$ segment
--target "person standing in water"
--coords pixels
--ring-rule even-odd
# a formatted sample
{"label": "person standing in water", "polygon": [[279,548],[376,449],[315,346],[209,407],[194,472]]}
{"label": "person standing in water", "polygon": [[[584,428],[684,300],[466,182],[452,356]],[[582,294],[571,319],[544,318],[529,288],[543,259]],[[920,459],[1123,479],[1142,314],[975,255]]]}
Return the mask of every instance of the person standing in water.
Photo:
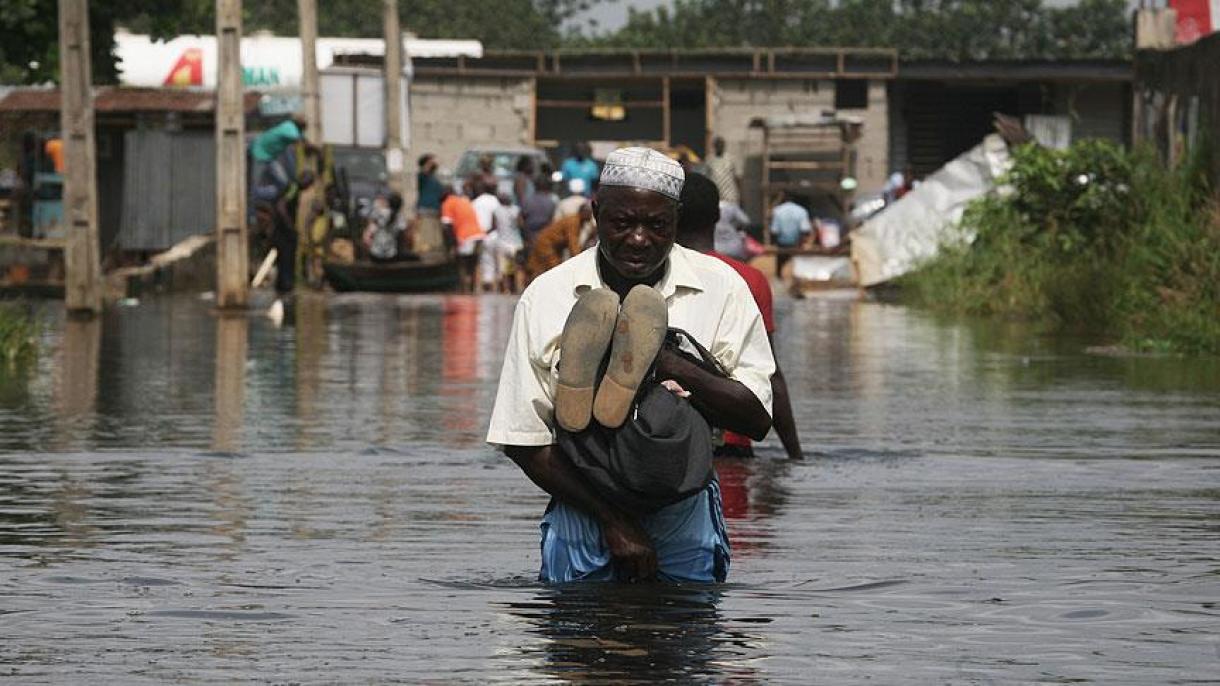
{"label": "person standing in water", "polygon": [[[772,357],[761,316],[743,280],[725,263],[675,244],[683,172],[676,162],[649,148],[623,148],[607,157],[595,206],[599,244],[537,278],[518,300],[486,441],[502,448],[533,482],[553,497],[543,520],[541,577],[545,582],[658,580],[700,582],[723,581],[728,574],[729,548],[718,482],[713,478],[697,493],[651,513],[634,511],[595,487],[557,444],[557,431],[579,432],[593,423],[612,431],[623,424],[633,405],[633,394],[649,371],[685,390],[691,402],[710,423],[760,440],[770,428]],[[716,374],[656,341],[658,307],[662,339],[667,325],[683,330],[710,351],[727,376]],[[567,335],[570,322],[588,314],[592,330],[601,322],[611,327],[595,346]],[[599,383],[595,376],[609,344],[610,362]]]}
{"label": "person standing in water", "polygon": [[[767,277],[760,271],[744,263],[715,251],[714,239],[720,210],[717,186],[708,177],[692,172],[686,178],[681,197],[681,209],[677,233],[677,244],[717,258],[735,270],[746,283],[760,311],[773,354],[776,329],[773,314],[773,296]],[[777,363],[776,370],[771,379],[773,402],[774,427],[790,459],[801,459],[803,455],[795,423],[786,381]],[[717,449],[717,455],[749,457],[754,455],[751,442],[747,436],[725,431],[724,444]]]}

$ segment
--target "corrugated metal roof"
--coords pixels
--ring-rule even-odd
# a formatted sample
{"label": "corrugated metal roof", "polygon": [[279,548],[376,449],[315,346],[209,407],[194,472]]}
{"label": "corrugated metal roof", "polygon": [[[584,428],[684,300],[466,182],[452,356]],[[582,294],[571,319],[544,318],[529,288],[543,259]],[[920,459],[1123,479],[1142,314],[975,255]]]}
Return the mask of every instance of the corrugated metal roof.
{"label": "corrugated metal roof", "polygon": [[[214,109],[215,95],[213,91],[205,91],[164,88],[97,87],[95,91],[94,107],[97,113],[149,112],[211,113]],[[58,89],[46,88],[25,88],[12,90],[0,100],[0,112],[59,112],[62,97]],[[247,112],[257,109],[260,93],[247,91],[244,95],[244,105]]]}

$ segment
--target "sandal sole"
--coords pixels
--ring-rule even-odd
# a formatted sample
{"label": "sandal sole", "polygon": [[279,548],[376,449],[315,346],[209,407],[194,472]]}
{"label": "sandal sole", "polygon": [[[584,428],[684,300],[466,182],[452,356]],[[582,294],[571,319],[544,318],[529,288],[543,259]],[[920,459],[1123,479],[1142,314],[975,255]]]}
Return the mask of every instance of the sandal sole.
{"label": "sandal sole", "polygon": [[586,428],[591,420],[598,371],[613,336],[614,324],[619,308],[619,298],[612,290],[601,288],[583,294],[567,317],[561,337],[559,375],[555,397],[555,417],[559,426],[570,432],[579,432]]}
{"label": "sandal sole", "polygon": [[601,425],[612,429],[620,427],[626,420],[641,384],[647,374],[663,344],[668,322],[665,298],[655,289],[645,286],[635,286],[625,298],[615,326],[609,364],[597,391],[593,406],[593,416]]}

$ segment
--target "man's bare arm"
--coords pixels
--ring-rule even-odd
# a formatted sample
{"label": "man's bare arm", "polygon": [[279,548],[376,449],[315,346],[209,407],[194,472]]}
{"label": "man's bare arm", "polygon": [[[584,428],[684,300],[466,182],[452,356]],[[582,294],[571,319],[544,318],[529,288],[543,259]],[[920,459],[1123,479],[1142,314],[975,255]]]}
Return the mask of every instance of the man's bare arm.
{"label": "man's bare arm", "polygon": [[804,458],[798,434],[796,429],[786,380],[777,363],[777,368],[772,380],[774,423],[774,428],[782,443],[789,458],[794,459]]}
{"label": "man's bare arm", "polygon": [[686,390],[691,393],[691,402],[715,426],[759,440],[764,438],[770,429],[772,421],[765,408],[755,395],[742,383],[713,374],[680,355],[664,348],[658,356],[656,372],[659,379],[674,379]]}
{"label": "man's bare arm", "polygon": [[620,569],[629,579],[646,580],[654,577],[657,570],[656,554],[650,539],[634,519],[608,501],[585,481],[562,450],[556,445],[542,446],[506,446],[505,452],[536,485],[557,499],[589,515],[601,524],[603,535],[612,555]]}

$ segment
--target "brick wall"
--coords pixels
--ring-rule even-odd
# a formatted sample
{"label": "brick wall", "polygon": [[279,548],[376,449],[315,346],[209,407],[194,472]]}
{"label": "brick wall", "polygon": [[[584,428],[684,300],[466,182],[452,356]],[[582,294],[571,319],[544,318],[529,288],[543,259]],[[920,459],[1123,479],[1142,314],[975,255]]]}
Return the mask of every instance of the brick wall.
{"label": "brick wall", "polygon": [[517,146],[533,144],[530,138],[532,111],[532,80],[524,78],[454,78],[420,77],[412,82],[410,88],[410,105],[411,111],[409,172],[414,173],[414,160],[426,152],[436,153],[442,168],[452,170],[462,152],[469,148],[488,146]]}

